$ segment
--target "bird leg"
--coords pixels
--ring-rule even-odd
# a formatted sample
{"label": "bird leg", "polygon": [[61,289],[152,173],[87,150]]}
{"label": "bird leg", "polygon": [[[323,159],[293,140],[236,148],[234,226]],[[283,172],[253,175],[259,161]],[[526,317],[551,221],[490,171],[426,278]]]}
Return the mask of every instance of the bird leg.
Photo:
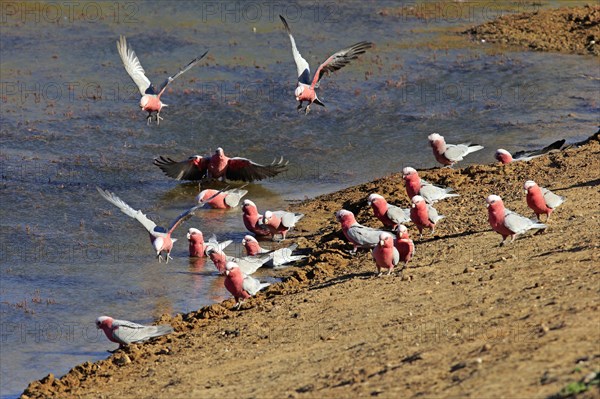
{"label": "bird leg", "polygon": [[163,120],[162,116],[161,118],[158,111],[157,113],[156,116],[157,127],[159,124],[161,119],[162,120]]}
{"label": "bird leg", "polygon": [[163,261],[162,256],[160,252],[157,254],[157,258],[160,264],[161,262],[162,264],[162,259]]}
{"label": "bird leg", "polygon": [[149,112],[147,118],[147,126],[151,126],[150,125],[152,118],[152,114],[153,113]]}
{"label": "bird leg", "polygon": [[308,104],[305,109],[305,115],[306,115],[308,114],[310,110],[310,105],[312,104]]}
{"label": "bird leg", "polygon": [[170,252],[167,252],[166,255],[165,259],[167,260],[165,262],[167,265],[170,258],[171,260],[174,259],[170,256]]}
{"label": "bird leg", "polygon": [[304,102],[300,101],[298,106],[297,109],[298,114],[301,110],[303,105],[303,103]]}

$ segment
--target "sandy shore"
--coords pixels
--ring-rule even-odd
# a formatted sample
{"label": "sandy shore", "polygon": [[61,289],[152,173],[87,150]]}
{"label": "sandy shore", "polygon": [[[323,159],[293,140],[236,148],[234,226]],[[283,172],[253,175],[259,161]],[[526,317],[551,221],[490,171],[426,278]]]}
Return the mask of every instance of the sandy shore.
{"label": "sandy shore", "polygon": [[[232,299],[189,314],[161,319],[174,325],[176,333],[145,345],[133,345],[103,361],[77,366],[61,379],[50,377],[31,383],[22,397],[120,397],[124,398],[189,397],[347,397],[368,396],[393,397],[432,396],[489,397],[548,397],[600,368],[600,327],[598,266],[600,259],[600,143],[597,136],[588,144],[526,162],[505,165],[475,165],[462,169],[435,169],[422,172],[425,179],[455,188],[461,197],[439,203],[438,210],[448,218],[440,222],[435,236],[417,242],[417,254],[404,276],[376,277],[374,264],[366,250],[352,258],[332,213],[342,207],[354,211],[363,224],[380,227],[365,202],[369,193],[378,192],[398,204],[409,204],[399,174],[306,201],[296,208],[307,215],[293,239],[313,250],[305,267],[292,269],[286,281],[272,286],[234,312]],[[546,233],[524,236],[508,246],[499,248],[500,236],[489,229],[484,199],[490,193],[501,195],[508,207],[529,216],[521,184],[531,178],[569,199],[555,212]],[[587,392],[585,397],[599,397],[597,385]]]}
{"label": "sandy shore", "polygon": [[490,22],[474,27],[465,32],[489,42],[518,46],[539,51],[555,51],[600,56],[600,6],[596,1],[594,5],[583,7],[568,8],[541,10],[533,13],[513,14],[508,14]]}

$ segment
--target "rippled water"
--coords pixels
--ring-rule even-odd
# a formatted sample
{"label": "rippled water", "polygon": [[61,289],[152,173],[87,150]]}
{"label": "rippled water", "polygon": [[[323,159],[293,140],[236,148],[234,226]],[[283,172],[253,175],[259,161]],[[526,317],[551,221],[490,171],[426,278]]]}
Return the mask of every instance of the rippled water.
{"label": "rippled water", "polygon": [[[14,397],[31,381],[52,372],[60,376],[77,363],[102,359],[114,346],[96,331],[92,321],[101,314],[147,323],[164,313],[186,312],[229,297],[210,263],[189,263],[184,229],[193,226],[239,243],[244,234],[239,210],[202,212],[178,231],[173,260],[168,266],[155,262],[144,229],[97,195],[95,185],[107,188],[163,225],[191,205],[198,188],[192,183],[180,184],[164,176],[150,161],[160,154],[182,159],[196,153],[207,154],[220,145],[228,153],[267,163],[281,154],[291,161],[288,174],[247,188],[261,209],[287,207],[289,200],[302,199],[398,171],[404,166],[435,167],[426,136],[436,130],[452,142],[474,141],[487,147],[466,161],[491,163],[496,147],[512,150],[536,147],[564,137],[573,142],[594,132],[599,121],[599,73],[596,59],[591,57],[503,50],[491,45],[472,42],[457,32],[502,13],[532,9],[530,5],[500,7],[497,2],[327,2],[285,3],[215,2],[85,3],[70,7],[61,2],[3,3],[1,18],[1,175],[2,181],[0,290],[2,343],[1,397]],[[377,47],[332,77],[323,79],[319,95],[328,108],[313,107],[309,116],[296,114],[293,96],[295,73],[289,41],[277,16],[287,16],[301,52],[314,69],[332,52],[363,39],[373,41]],[[162,125],[147,127],[138,105],[138,95],[118,57],[115,42],[120,34],[126,35],[150,78],[157,83],[208,48],[208,58],[169,87]],[[428,14],[427,21],[414,15]]]}

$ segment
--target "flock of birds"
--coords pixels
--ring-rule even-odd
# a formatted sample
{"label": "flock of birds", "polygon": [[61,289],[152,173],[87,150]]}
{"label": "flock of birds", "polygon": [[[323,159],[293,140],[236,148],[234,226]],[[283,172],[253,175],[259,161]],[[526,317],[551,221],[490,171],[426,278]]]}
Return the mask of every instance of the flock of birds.
{"label": "flock of birds", "polygon": [[[284,210],[259,212],[256,204],[249,199],[241,200],[249,192],[242,187],[228,188],[219,190],[209,189],[201,190],[195,200],[195,205],[181,213],[167,228],[158,226],[141,211],[134,209],[112,192],[98,187],[98,193],[128,216],[140,222],[147,231],[158,262],[168,263],[174,242],[173,232],[200,208],[207,207],[222,209],[235,208],[241,204],[243,224],[250,234],[245,235],[242,241],[247,256],[235,257],[226,255],[224,250],[232,241],[219,242],[213,234],[206,242],[203,233],[195,228],[190,228],[187,233],[189,257],[209,257],[219,273],[225,276],[224,285],[236,300],[236,308],[269,284],[261,282],[250,275],[263,266],[277,268],[284,267],[306,257],[297,252],[297,243],[273,251],[261,247],[257,238],[271,238],[275,241],[283,241],[304,215]],[[402,172],[407,194],[411,201],[411,208],[404,209],[388,203],[382,195],[372,194],[367,198],[374,215],[389,231],[363,226],[357,222],[353,213],[344,209],[337,211],[335,215],[347,240],[353,245],[352,255],[360,248],[371,250],[378,274],[391,274],[401,261],[400,276],[414,255],[415,247],[404,224],[412,222],[417,228],[421,237],[425,227],[434,233],[436,224],[443,218],[433,206],[438,201],[459,196],[453,189],[432,184],[421,179],[414,168],[405,167]],[[287,162],[282,157],[265,166],[241,157],[227,157],[222,148],[217,148],[214,154],[209,156],[194,155],[183,161],[176,161],[168,157],[160,156],[153,161],[166,175],[177,180],[201,181],[206,179],[251,182],[275,176],[287,169]],[[536,215],[536,219],[530,219],[505,208],[502,199],[496,195],[487,196],[488,218],[491,228],[502,236],[502,246],[509,236],[512,242],[516,236],[532,229],[545,229],[539,218],[544,213],[548,221],[552,211],[562,203],[565,199],[528,180],[524,185],[527,195],[527,203]],[[360,42],[333,54],[320,65],[311,79],[309,64],[299,53],[290,29],[285,19],[279,16],[289,36],[298,76],[295,97],[298,102],[298,113],[306,101],[305,115],[313,104],[324,106],[315,93],[319,82],[324,75],[341,68],[373,46],[370,42]],[[117,48],[126,70],[141,92],[140,108],[147,112],[147,124],[154,119],[158,125],[162,119],[160,112],[166,105],[161,102],[161,96],[171,82],[194,66],[205,56],[206,52],[193,60],[173,76],[168,78],[156,89],[147,77],[135,53],[121,35]],[[102,329],[109,340],[123,346],[174,332],[170,325],[148,326],[104,316],[96,319],[97,328]],[[481,150],[484,146],[465,144],[447,144],[443,136],[434,132],[428,137],[435,159],[445,167],[451,167],[469,154]],[[538,151],[517,153],[513,156],[505,149],[497,149],[495,158],[503,164],[521,160],[526,161],[562,147],[565,141],[560,140]]]}

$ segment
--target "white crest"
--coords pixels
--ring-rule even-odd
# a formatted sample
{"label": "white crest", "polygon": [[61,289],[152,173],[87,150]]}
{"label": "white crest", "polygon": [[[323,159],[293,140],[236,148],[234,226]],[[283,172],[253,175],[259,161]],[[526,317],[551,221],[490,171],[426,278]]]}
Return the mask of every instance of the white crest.
{"label": "white crest", "polygon": [[418,173],[417,172],[414,168],[410,167],[406,167],[404,168],[403,168],[402,172],[404,176],[414,173]]}
{"label": "white crest", "polygon": [[419,195],[416,195],[412,197],[411,202],[414,204],[416,204],[420,202],[424,201],[423,197]]}
{"label": "white crest", "polygon": [[489,195],[486,200],[487,204],[491,204],[497,201],[502,201],[501,197],[497,195]]}
{"label": "white crest", "polygon": [[440,140],[444,141],[444,137],[437,133],[434,133],[428,136],[428,138],[429,141],[435,141]]}
{"label": "white crest", "polygon": [[529,180],[524,183],[524,189],[527,190],[530,188],[535,187],[537,185],[534,181],[530,180]]}

